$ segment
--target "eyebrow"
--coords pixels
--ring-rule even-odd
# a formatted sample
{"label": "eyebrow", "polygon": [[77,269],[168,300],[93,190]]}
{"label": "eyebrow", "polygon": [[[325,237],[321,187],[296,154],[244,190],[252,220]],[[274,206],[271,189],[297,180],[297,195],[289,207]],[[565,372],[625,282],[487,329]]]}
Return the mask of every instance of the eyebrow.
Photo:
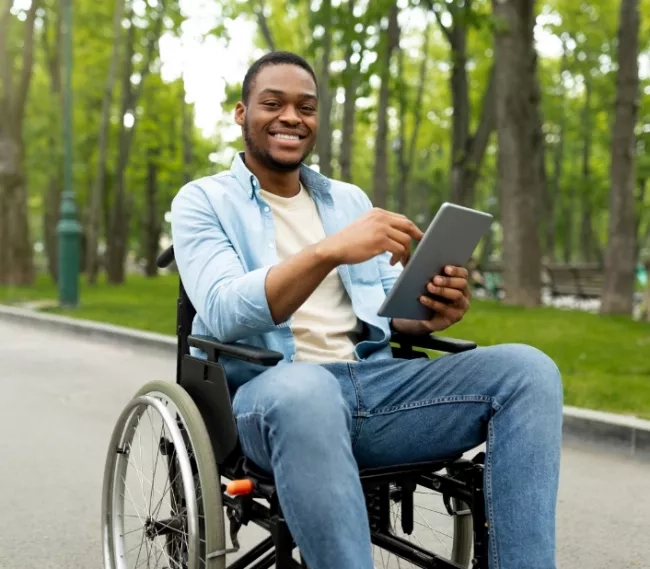
{"label": "eyebrow", "polygon": [[[260,96],[268,94],[272,94],[281,96],[286,95],[286,92],[279,89],[270,88],[266,88],[260,92]],[[316,99],[317,97],[315,93],[309,92],[304,92],[300,95],[302,99],[303,98],[307,98]]]}

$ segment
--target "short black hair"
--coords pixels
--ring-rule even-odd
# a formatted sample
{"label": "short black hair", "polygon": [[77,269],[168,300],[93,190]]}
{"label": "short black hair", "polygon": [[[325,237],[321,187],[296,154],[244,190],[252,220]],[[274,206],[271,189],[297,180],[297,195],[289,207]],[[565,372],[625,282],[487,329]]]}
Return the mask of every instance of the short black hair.
{"label": "short black hair", "polygon": [[247,104],[254,81],[261,70],[268,65],[278,65],[285,64],[298,66],[310,73],[310,74],[318,88],[318,84],[314,70],[304,58],[294,53],[286,51],[272,51],[259,58],[251,65],[246,74],[242,86],[242,101]]}

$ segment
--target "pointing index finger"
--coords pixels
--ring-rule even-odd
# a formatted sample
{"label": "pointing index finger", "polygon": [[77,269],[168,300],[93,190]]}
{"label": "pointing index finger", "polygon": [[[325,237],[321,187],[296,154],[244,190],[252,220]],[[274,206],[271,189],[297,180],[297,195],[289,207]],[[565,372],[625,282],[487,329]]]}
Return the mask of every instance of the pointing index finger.
{"label": "pointing index finger", "polygon": [[413,222],[406,217],[398,214],[396,214],[396,217],[392,220],[391,225],[397,229],[408,234],[412,238],[418,241],[422,239],[423,233]]}

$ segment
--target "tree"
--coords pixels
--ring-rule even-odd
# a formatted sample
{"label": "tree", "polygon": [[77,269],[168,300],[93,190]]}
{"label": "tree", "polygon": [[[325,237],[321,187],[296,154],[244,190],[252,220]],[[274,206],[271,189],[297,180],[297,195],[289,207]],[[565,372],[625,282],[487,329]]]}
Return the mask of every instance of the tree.
{"label": "tree", "polygon": [[[8,37],[12,33],[11,24],[17,22],[11,12],[13,0],[4,0],[0,6],[0,206],[0,284],[21,285],[31,284],[34,276],[33,255],[28,216],[26,179],[24,168],[23,122],[25,114],[25,105],[31,81],[34,52],[34,27],[40,0],[32,0],[23,25],[23,41],[19,49],[13,49]],[[22,60],[20,68],[15,67]]]}
{"label": "tree", "polygon": [[621,0],[618,36],[618,66],[615,117],[612,132],[609,236],[605,262],[605,279],[601,309],[602,313],[616,313],[631,314],[633,306],[633,297],[635,281],[636,251],[636,231],[634,199],[635,181],[635,129],[638,107],[639,85],[638,60],[639,50],[639,21],[638,0]]}
{"label": "tree", "polygon": [[535,20],[535,0],[492,0],[495,22],[495,83],[497,103],[498,171],[500,194],[501,220],[503,228],[504,285],[507,303],[532,306],[540,303],[540,277],[541,255],[539,232],[540,173],[538,152],[542,150],[538,140],[539,120],[537,109],[538,90],[536,82],[536,54],[533,41],[533,32]]}
{"label": "tree", "polygon": [[[474,22],[480,19],[472,0],[456,0],[444,3],[427,0],[428,5],[436,17],[438,24],[449,44],[451,53],[451,65],[450,88],[453,110],[451,136],[451,176],[450,201],[470,207],[474,205],[475,187],[482,161],[490,138],[495,128],[495,104],[494,67],[490,70],[483,97],[480,116],[475,132],[470,134],[471,115],[469,82],[467,65],[468,61],[468,32]],[[445,5],[452,23],[448,26],[444,24],[442,18],[443,9],[440,4]]]}
{"label": "tree", "polygon": [[[107,236],[107,268],[108,280],[113,284],[121,284],[125,281],[126,260],[129,250],[130,205],[132,201],[132,196],[126,189],[126,171],[129,163],[133,138],[138,121],[137,109],[142,90],[158,52],[158,43],[162,33],[167,0],[161,0],[155,8],[150,8],[150,27],[144,31],[145,40],[140,42],[146,46],[142,61],[137,86],[133,82],[136,47],[136,15],[133,5],[129,6],[127,11],[129,24],[127,31],[121,89],[121,119],[118,143],[118,157],[115,174],[116,180],[109,220],[109,232]],[[131,117],[131,124],[127,124],[127,116]]]}
{"label": "tree", "polygon": [[[415,99],[409,99],[409,88],[405,78],[405,49],[397,47],[399,86],[399,129],[397,145],[397,158],[398,172],[396,184],[396,197],[397,211],[408,216],[408,189],[411,173],[415,159],[415,153],[420,129],[422,122],[422,103],[425,86],[429,56],[429,42],[431,34],[428,20],[423,31],[422,54],[418,74],[417,86]],[[409,109],[414,109],[413,124],[410,139],[407,138],[406,131]]]}
{"label": "tree", "polygon": [[389,118],[388,113],[390,93],[389,85],[392,57],[399,45],[400,37],[400,29],[398,20],[399,10],[398,3],[394,2],[390,6],[387,25],[383,39],[383,52],[380,56],[380,88],[377,112],[377,124],[375,142],[375,158],[373,178],[373,200],[376,206],[385,208],[387,203],[389,186],[388,161],[388,142]]}
{"label": "tree", "polygon": [[109,69],[105,86],[99,135],[99,142],[96,177],[92,191],[87,233],[86,267],[89,284],[95,284],[99,270],[98,247],[100,232],[101,208],[106,176],[106,166],[108,158],[108,141],[114,86],[117,78],[121,39],[122,17],[124,5],[124,0],[116,0],[114,9],[113,28],[113,44]]}
{"label": "tree", "polygon": [[[55,118],[52,122],[55,127],[49,129],[48,143],[53,151],[57,148],[62,130],[63,103],[62,92],[62,65],[63,9],[62,2],[51,3],[47,2],[44,6],[43,27],[41,34],[41,43],[44,51],[45,63],[49,77],[50,89],[53,105],[56,109]],[[48,271],[54,280],[58,280],[58,238],[57,225],[59,218],[60,201],[63,188],[63,158],[51,160],[59,166],[50,171],[44,198],[43,219],[43,234],[44,246],[47,258]]]}

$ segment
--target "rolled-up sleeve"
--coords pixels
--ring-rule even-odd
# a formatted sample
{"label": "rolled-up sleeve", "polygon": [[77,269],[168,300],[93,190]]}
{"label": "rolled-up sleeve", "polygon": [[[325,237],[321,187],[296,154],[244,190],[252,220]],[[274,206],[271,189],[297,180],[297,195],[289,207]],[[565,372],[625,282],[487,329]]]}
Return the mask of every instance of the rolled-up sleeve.
{"label": "rolled-up sleeve", "polygon": [[201,188],[195,185],[187,185],[177,194],[172,203],[172,236],[176,262],[183,285],[197,313],[212,335],[222,342],[232,342],[290,325],[290,320],[275,325],[265,293],[265,280],[270,267],[265,267],[246,272],[241,261],[210,202]]}
{"label": "rolled-up sleeve", "polygon": [[392,256],[390,253],[384,253],[378,256],[378,265],[383,289],[387,295],[393,287],[403,268],[402,264],[398,262],[394,265],[389,264]]}

